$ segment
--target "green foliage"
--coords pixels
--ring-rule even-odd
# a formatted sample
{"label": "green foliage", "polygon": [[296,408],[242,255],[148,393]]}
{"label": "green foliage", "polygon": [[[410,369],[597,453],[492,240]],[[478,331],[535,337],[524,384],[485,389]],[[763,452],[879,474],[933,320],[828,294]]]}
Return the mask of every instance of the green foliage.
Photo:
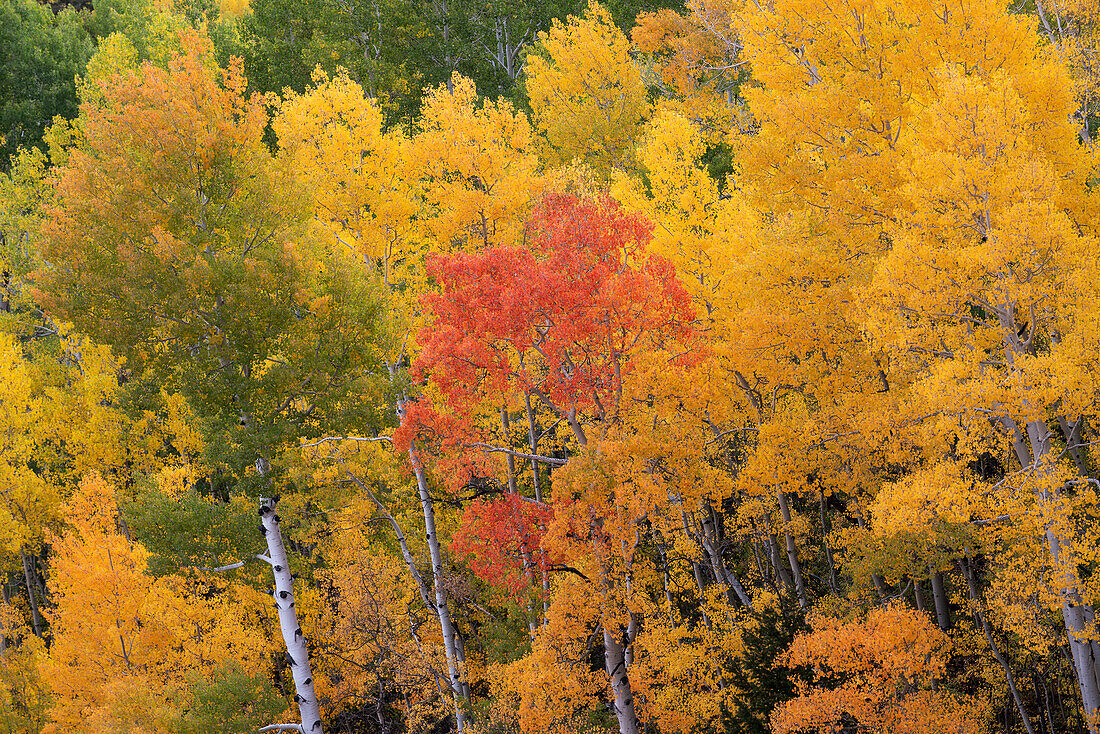
{"label": "green foliage", "polygon": [[238,732],[254,731],[288,714],[286,702],[274,688],[270,679],[259,675],[249,675],[235,663],[229,662],[220,666],[210,676],[194,677],[187,694],[190,700],[179,723],[178,734],[232,734]]}
{"label": "green foliage", "polygon": [[256,531],[256,514],[255,503],[245,498],[236,498],[225,504],[200,495],[194,487],[178,496],[172,496],[149,481],[141,483],[137,496],[123,504],[123,516],[134,539],[142,544],[151,554],[148,560],[148,573],[158,577],[169,575],[191,566],[214,567],[231,563],[251,556],[264,549],[263,538]]}
{"label": "green foliage", "polygon": [[0,734],[21,734],[25,732],[39,732],[47,720],[49,709],[53,702],[49,684],[43,679],[38,666],[44,651],[44,643],[36,638],[29,638],[30,630],[24,629],[11,630],[9,617],[5,619],[6,613],[12,609],[0,601],[0,634],[7,633],[12,644],[19,639],[18,632],[28,636],[23,644],[5,651],[0,658]]}
{"label": "green foliage", "polygon": [[242,477],[259,456],[274,460],[273,448],[338,424],[341,429],[360,425],[376,412],[366,407],[374,394],[381,302],[374,279],[357,275],[358,261],[308,227],[303,199],[261,141],[267,118],[260,99],[243,99],[244,80],[233,70],[224,74],[212,64],[210,44],[183,33],[179,39],[190,47],[163,70],[152,65],[106,80],[103,106],[82,117],[83,141],[58,182],[61,204],[45,241],[53,267],[41,273],[42,299],[85,331],[126,355],[128,368],[154,375],[169,391],[182,393],[205,424],[210,462]]}
{"label": "green foliage", "polygon": [[489,619],[478,631],[479,642],[484,646],[486,660],[492,663],[509,663],[518,660],[531,651],[531,641],[527,626],[526,616],[515,602],[509,601],[502,613]]}
{"label": "green foliage", "polygon": [[117,32],[126,36],[137,50],[142,58],[149,58],[150,32],[154,21],[155,11],[152,0],[97,0],[95,7],[91,29],[98,40]]}
{"label": "green foliage", "polygon": [[55,16],[48,7],[33,0],[1,0],[0,5],[0,139],[0,171],[7,171],[18,148],[41,147],[44,130],[55,116],[74,118],[77,113],[76,75],[81,74],[93,50],[91,38],[84,26],[85,16],[68,9]]}

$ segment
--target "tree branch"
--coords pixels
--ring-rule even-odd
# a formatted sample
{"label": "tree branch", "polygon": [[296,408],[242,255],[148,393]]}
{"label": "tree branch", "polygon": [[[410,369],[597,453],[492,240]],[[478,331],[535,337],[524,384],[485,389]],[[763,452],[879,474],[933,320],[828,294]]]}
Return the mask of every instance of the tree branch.
{"label": "tree branch", "polygon": [[471,443],[467,446],[481,448],[490,453],[504,453],[519,458],[536,461],[557,466],[562,466],[566,464],[568,460],[532,454],[517,452],[512,450],[483,443]]}
{"label": "tree branch", "polygon": [[300,449],[315,447],[323,443],[331,441],[347,441],[366,442],[370,443],[377,442],[388,442],[392,443],[392,438],[388,436],[368,437],[342,436],[329,436],[307,444],[303,444],[298,447]]}
{"label": "tree branch", "polygon": [[222,572],[239,568],[255,560],[262,561],[270,565],[274,562],[267,556],[262,554],[256,554],[238,562],[220,567],[204,567],[192,566],[193,569],[212,572]]}

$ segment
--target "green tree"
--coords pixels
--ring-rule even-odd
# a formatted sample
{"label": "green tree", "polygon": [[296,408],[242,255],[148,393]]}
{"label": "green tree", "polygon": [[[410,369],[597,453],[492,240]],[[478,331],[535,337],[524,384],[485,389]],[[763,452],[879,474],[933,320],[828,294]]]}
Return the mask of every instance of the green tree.
{"label": "green tree", "polygon": [[16,152],[21,147],[40,147],[44,130],[56,115],[74,118],[78,111],[76,76],[82,72],[93,51],[92,40],[84,25],[85,17],[69,8],[55,16],[48,7],[33,0],[3,0],[0,4],[0,90],[0,171],[7,171]]}
{"label": "green tree", "polygon": [[46,267],[38,275],[44,305],[125,354],[133,374],[156,376],[149,386],[183,392],[205,425],[211,466],[224,466],[240,475],[260,457],[271,462],[275,448],[332,421],[344,425],[372,414],[362,401],[371,391],[363,386],[372,363],[378,301],[369,280],[357,279],[350,256],[325,244],[306,227],[300,199],[261,140],[267,120],[262,98],[246,99],[239,66],[223,72],[210,59],[210,44],[192,32],[183,35],[185,50],[164,69],[149,64],[106,80],[102,109],[90,109],[82,120],[83,140],[58,174],[58,206],[45,234]]}

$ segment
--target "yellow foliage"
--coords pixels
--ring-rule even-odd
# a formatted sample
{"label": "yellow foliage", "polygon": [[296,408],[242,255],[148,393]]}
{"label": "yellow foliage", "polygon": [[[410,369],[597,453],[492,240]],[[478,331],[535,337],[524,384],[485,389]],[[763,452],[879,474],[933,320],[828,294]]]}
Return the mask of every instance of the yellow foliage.
{"label": "yellow foliage", "polygon": [[43,667],[56,700],[46,732],[167,731],[177,712],[174,697],[181,692],[189,672],[207,670],[220,660],[238,659],[254,670],[261,666],[269,653],[266,642],[258,640],[255,631],[243,629],[236,606],[225,607],[236,595],[219,595],[219,602],[207,603],[178,577],[156,579],[144,573],[148,551],[120,534],[114,489],[97,475],[89,475],[67,505],[67,518],[75,529],[53,541],[55,559],[48,585],[55,605],[48,613],[55,638]]}
{"label": "yellow foliage", "polygon": [[570,16],[566,23],[555,20],[551,29],[540,34],[539,41],[544,54],[528,54],[526,65],[527,90],[532,107],[535,126],[544,137],[543,159],[554,166],[580,159],[605,175],[612,169],[629,166],[631,156],[631,146],[649,112],[645,89],[640,71],[629,55],[629,42],[613,23],[607,10],[593,0],[581,17]]}
{"label": "yellow foliage", "polygon": [[505,100],[479,102],[473,82],[455,73],[449,86],[441,85],[426,94],[420,118],[421,132],[412,140],[413,154],[422,175],[419,185],[424,206],[426,236],[435,241],[437,250],[470,249],[512,244],[521,239],[531,204],[541,189],[541,179],[536,175],[537,159],[533,152],[532,133],[525,115]]}

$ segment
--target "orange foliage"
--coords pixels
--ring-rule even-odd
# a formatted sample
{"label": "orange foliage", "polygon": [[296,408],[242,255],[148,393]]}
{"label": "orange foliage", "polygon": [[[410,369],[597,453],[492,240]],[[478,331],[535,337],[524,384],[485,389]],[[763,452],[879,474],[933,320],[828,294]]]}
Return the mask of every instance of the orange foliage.
{"label": "orange foliage", "polygon": [[984,731],[985,706],[973,698],[954,694],[935,684],[944,678],[951,642],[924,614],[897,604],[871,611],[864,621],[845,623],[825,616],[812,619],[814,632],[797,637],[786,657],[790,666],[813,666],[816,683],[803,689],[799,697],[778,707],[771,720],[774,734],[788,734],[810,730],[833,732],[857,725],[861,731],[889,734],[977,734]]}

